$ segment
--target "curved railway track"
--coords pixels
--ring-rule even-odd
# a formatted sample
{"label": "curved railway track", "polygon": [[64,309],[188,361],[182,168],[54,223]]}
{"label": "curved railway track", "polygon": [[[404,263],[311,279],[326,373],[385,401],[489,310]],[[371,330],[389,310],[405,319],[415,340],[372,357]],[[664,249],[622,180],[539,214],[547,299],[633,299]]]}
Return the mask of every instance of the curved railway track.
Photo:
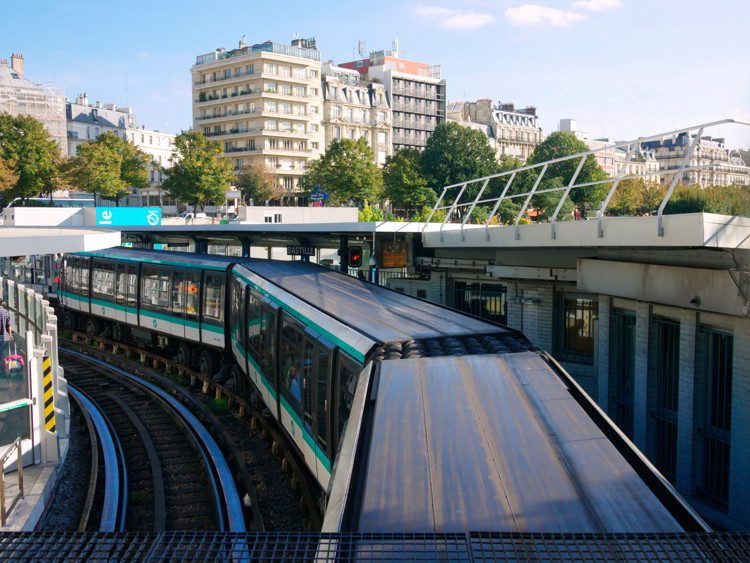
{"label": "curved railway track", "polygon": [[218,446],[202,423],[183,405],[157,386],[106,362],[79,352],[61,349],[62,361],[74,395],[93,421],[102,451],[104,479],[100,506],[100,529],[112,531],[216,530],[223,531],[245,531],[243,507],[228,466]]}
{"label": "curved railway track", "polygon": [[[304,529],[312,531],[321,530],[324,508],[319,501],[319,487],[289,440],[273,418],[263,413],[263,405],[257,408],[235,391],[208,377],[173,360],[131,345],[92,336],[82,332],[69,331],[70,338],[66,344],[81,349],[94,356],[146,376],[170,391],[174,395],[179,395],[183,403],[195,403],[201,407],[186,388],[199,388],[204,395],[210,395],[217,399],[225,399],[230,407],[270,444],[272,453],[279,461],[281,471],[289,475],[292,487],[299,496],[298,509],[304,516]],[[252,481],[242,460],[234,454],[234,447],[230,438],[216,428],[219,424],[209,412],[206,419],[203,415],[200,420],[212,426],[212,432],[220,443],[234,472],[235,477],[242,490],[245,505],[250,507],[252,513],[250,517],[251,527],[256,531],[264,530],[263,517],[258,509],[259,504]],[[174,380],[184,381],[184,386],[176,384]],[[169,374],[168,378],[159,374]]]}

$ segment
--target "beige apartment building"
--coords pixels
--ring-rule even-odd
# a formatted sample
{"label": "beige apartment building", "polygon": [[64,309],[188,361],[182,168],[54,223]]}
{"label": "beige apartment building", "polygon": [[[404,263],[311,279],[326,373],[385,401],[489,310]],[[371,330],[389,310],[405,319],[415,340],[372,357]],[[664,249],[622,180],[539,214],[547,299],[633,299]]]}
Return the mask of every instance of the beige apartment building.
{"label": "beige apartment building", "polygon": [[220,142],[227,158],[231,158],[236,171],[248,165],[262,166],[274,174],[279,185],[291,196],[296,191],[299,178],[305,173],[309,161],[321,155],[324,149],[324,137],[322,125],[323,107],[320,53],[316,48],[314,39],[295,39],[290,46],[270,41],[250,46],[246,45],[243,37],[238,48],[228,51],[222,48],[197,57],[195,65],[191,68],[193,87],[193,128]]}
{"label": "beige apartment building", "polygon": [[326,148],[334,139],[344,138],[354,140],[364,138],[372,149],[377,163],[382,166],[389,155],[393,153],[392,134],[392,115],[385,86],[380,83],[371,81],[357,71],[336,66],[330,63],[325,63],[322,68],[323,116],[323,124]]}
{"label": "beige apartment building", "polygon": [[448,119],[481,131],[485,134],[496,152],[496,157],[500,159],[505,156],[515,157],[525,162],[537,146],[543,139],[543,134],[538,122],[537,109],[531,106],[521,109],[516,109],[514,103],[501,103],[493,105],[491,99],[481,99],[476,101],[461,101],[449,103],[447,111]]}

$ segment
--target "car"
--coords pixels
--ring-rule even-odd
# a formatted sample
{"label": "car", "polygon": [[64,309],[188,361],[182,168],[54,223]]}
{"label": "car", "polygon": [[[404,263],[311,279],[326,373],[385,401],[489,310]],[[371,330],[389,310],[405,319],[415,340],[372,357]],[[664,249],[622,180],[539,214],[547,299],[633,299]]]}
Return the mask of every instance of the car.
{"label": "car", "polygon": [[206,213],[202,213],[186,212],[180,215],[180,217],[186,221],[190,221],[196,219],[207,219],[208,217]]}

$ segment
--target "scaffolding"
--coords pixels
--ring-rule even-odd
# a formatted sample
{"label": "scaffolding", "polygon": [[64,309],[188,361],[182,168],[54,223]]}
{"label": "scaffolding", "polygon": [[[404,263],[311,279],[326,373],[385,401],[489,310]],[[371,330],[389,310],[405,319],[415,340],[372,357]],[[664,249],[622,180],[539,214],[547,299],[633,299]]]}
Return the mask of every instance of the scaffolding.
{"label": "scaffolding", "polygon": [[33,117],[40,121],[58,144],[62,153],[67,154],[67,131],[65,107],[65,98],[61,90],[44,85],[35,84],[13,69],[3,60],[0,64],[0,113],[8,113],[15,116],[20,115],[25,115]]}

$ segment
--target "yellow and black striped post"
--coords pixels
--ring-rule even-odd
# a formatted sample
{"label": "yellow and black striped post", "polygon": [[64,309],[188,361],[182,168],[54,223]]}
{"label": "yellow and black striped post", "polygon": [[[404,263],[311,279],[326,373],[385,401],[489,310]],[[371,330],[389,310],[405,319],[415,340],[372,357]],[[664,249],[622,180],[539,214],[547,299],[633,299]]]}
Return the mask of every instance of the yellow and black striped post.
{"label": "yellow and black striped post", "polygon": [[45,355],[42,362],[43,374],[43,391],[44,407],[45,429],[52,433],[56,433],[56,423],[54,403],[54,394],[51,357]]}

